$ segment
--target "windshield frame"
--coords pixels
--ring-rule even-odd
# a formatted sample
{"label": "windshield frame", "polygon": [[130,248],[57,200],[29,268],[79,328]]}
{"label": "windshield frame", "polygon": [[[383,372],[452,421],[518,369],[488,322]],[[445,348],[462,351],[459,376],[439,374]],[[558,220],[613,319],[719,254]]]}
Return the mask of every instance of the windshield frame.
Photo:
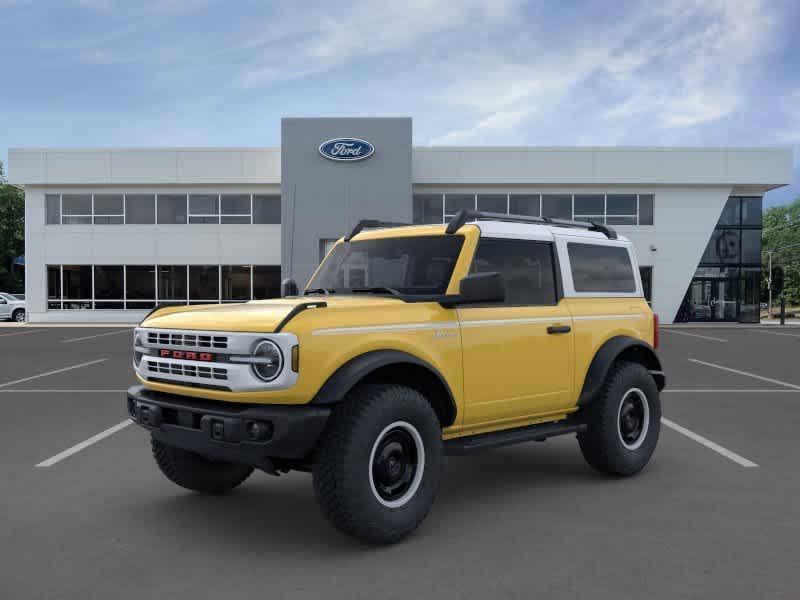
{"label": "windshield frame", "polygon": [[[446,295],[465,247],[466,236],[440,233],[429,235],[403,235],[357,239],[349,242],[341,241],[335,244],[310,278],[303,291],[303,295],[334,295],[339,296],[372,295],[396,298],[408,302],[424,302],[437,301]],[[405,286],[398,286],[395,281],[385,285],[381,282],[367,282],[351,287],[336,287],[324,286],[321,277],[326,273],[325,268],[332,260],[337,262],[332,274],[337,273],[348,258],[363,245],[395,242],[400,239],[414,243],[429,239],[452,240],[445,243],[452,244],[452,252],[451,263],[445,277],[433,291],[429,285],[424,292],[418,292]]]}

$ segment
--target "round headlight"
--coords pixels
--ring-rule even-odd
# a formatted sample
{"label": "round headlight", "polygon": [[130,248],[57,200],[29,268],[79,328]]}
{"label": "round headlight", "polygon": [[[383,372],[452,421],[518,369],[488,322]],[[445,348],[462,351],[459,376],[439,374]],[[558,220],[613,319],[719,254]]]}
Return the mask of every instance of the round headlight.
{"label": "round headlight", "polygon": [[134,336],[133,344],[134,348],[133,357],[134,363],[136,367],[139,367],[142,357],[142,353],[137,351],[136,348],[142,346],[140,335],[138,332]]}
{"label": "round headlight", "polygon": [[265,381],[273,381],[280,373],[283,366],[283,357],[279,347],[274,342],[267,340],[263,340],[257,344],[253,352],[253,357],[255,361],[252,365],[253,372],[261,379]]}

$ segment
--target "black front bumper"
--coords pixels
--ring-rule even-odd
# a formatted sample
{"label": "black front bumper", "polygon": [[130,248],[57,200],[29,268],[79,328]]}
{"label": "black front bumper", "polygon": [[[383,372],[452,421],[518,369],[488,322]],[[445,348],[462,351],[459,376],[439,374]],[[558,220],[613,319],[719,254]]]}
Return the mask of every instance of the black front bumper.
{"label": "black front bumper", "polygon": [[322,406],[254,405],[202,400],[148,390],[139,384],[128,388],[127,399],[128,414],[137,424],[151,431],[154,437],[165,444],[181,448],[210,458],[272,470],[272,458],[303,459],[311,452],[330,415],[330,408]]}

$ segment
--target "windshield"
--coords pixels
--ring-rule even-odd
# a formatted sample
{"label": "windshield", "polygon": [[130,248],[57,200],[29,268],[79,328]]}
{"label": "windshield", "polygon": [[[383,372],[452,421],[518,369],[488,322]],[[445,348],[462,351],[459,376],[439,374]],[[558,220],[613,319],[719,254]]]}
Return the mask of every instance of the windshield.
{"label": "windshield", "polygon": [[445,293],[464,240],[463,236],[449,235],[445,236],[419,236],[376,239],[337,244],[307,286],[306,293],[350,293],[367,292],[412,295],[437,295]]}

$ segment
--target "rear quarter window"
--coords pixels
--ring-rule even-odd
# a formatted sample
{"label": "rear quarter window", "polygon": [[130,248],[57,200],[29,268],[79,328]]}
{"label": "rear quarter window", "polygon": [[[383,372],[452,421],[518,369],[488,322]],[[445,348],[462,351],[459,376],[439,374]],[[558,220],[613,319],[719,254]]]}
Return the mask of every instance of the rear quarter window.
{"label": "rear quarter window", "polygon": [[576,292],[603,293],[636,293],[636,283],[630,255],[627,248],[622,246],[612,246],[569,242],[567,246],[574,288]]}

